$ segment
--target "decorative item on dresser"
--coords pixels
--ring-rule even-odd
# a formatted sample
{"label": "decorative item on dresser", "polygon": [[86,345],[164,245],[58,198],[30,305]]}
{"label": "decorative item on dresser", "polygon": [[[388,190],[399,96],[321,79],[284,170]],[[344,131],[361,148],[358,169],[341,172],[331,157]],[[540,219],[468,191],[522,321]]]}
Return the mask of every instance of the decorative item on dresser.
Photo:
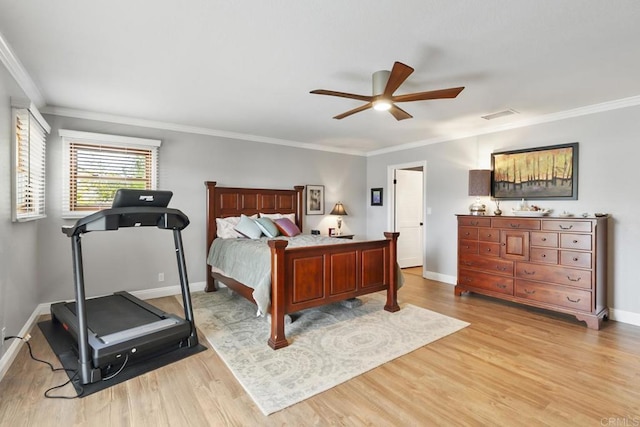
{"label": "decorative item on dresser", "polygon": [[589,328],[599,329],[604,318],[608,318],[607,295],[607,230],[608,216],[580,218],[527,217],[481,217],[466,215],[458,215],[458,277],[455,293],[458,297],[465,291],[478,293],[523,304],[574,315],[578,320],[585,321]]}

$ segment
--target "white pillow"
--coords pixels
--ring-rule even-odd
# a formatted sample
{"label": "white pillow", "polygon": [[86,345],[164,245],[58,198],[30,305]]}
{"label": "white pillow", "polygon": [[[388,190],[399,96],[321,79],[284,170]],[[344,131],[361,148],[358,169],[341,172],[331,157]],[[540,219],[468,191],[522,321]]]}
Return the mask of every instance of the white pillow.
{"label": "white pillow", "polygon": [[242,214],[238,225],[233,229],[242,235],[247,237],[251,239],[259,239],[262,235],[262,230],[258,226],[254,220]]}
{"label": "white pillow", "polygon": [[260,217],[263,217],[268,218],[274,220],[276,219],[287,218],[295,224],[295,214],[293,213],[284,214],[278,213],[272,214],[260,213]]}
{"label": "white pillow", "polygon": [[[227,217],[225,218],[216,218],[217,237],[225,239],[232,238],[237,238],[244,236],[233,229],[240,223],[241,217]],[[257,215],[252,215],[251,218],[257,218]]]}

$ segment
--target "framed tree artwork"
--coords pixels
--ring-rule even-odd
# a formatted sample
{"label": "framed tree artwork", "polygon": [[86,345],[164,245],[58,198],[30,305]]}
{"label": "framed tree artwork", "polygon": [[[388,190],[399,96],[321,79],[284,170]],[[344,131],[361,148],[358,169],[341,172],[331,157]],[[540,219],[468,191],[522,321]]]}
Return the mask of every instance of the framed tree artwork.
{"label": "framed tree artwork", "polygon": [[566,144],[492,153],[492,196],[497,199],[540,199],[577,200],[578,191],[578,142]]}

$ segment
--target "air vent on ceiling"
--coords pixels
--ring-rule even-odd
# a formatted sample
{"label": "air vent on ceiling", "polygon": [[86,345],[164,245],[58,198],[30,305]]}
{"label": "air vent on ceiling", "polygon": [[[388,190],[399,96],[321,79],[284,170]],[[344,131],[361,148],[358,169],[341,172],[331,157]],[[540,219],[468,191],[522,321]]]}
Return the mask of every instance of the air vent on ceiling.
{"label": "air vent on ceiling", "polygon": [[483,116],[481,116],[482,118],[488,120],[492,120],[498,118],[515,114],[519,114],[518,111],[512,109],[508,109],[506,110],[490,114]]}

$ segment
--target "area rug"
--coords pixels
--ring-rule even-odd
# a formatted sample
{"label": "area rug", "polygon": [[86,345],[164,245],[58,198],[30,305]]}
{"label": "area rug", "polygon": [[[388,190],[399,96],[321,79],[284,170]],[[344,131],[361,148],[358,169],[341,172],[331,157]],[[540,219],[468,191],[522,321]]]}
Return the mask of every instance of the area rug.
{"label": "area rug", "polygon": [[268,318],[256,317],[256,306],[235,293],[222,289],[215,293],[193,292],[192,300],[196,324],[201,331],[263,413],[269,415],[324,391],[414,350],[466,327],[468,323],[408,304],[400,304],[401,310],[393,314],[383,310],[385,299],[383,295],[375,294],[359,297],[363,304],[355,308],[349,308],[339,303],[302,311],[293,315],[293,321],[284,328],[290,346],[274,351],[267,345],[270,329]]}

